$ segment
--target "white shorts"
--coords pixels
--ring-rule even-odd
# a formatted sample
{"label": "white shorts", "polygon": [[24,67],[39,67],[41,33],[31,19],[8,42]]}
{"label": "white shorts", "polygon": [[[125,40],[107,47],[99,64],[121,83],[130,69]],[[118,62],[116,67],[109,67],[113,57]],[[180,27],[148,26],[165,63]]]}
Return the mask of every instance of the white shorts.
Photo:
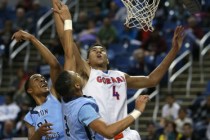
{"label": "white shorts", "polygon": [[[123,138],[119,139],[120,140],[141,140],[141,138],[139,134],[136,130],[127,129],[122,132],[123,134]],[[109,139],[105,139],[103,140],[107,140]],[[113,140],[115,139],[110,139]]]}
{"label": "white shorts", "polygon": [[119,140],[141,140],[139,133],[135,130],[127,129],[124,131],[123,132],[124,137],[121,139]]}

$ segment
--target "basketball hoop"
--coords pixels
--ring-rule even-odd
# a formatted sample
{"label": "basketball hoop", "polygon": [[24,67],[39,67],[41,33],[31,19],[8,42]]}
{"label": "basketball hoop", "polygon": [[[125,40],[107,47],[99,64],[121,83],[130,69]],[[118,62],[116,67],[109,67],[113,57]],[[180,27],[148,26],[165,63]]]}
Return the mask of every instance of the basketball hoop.
{"label": "basketball hoop", "polygon": [[127,15],[125,25],[126,25],[130,28],[135,27],[141,29],[143,29],[145,31],[153,31],[154,29],[152,25],[152,21],[155,15],[155,13],[158,7],[159,3],[160,0],[122,0],[122,1],[125,6],[127,10]]}

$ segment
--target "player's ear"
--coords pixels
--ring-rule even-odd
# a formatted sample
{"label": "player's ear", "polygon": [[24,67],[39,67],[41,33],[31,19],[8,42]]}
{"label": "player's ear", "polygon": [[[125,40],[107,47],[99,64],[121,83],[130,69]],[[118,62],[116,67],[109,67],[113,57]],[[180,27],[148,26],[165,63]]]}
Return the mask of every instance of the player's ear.
{"label": "player's ear", "polygon": [[75,87],[76,89],[80,89],[81,87],[79,83],[75,83]]}

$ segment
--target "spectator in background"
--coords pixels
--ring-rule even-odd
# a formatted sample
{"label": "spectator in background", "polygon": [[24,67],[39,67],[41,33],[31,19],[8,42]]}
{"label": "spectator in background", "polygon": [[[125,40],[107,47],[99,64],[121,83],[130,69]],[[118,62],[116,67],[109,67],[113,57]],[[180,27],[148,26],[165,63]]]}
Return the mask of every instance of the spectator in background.
{"label": "spectator in background", "polygon": [[170,121],[166,122],[166,123],[164,127],[163,133],[159,136],[158,140],[180,140],[180,139],[182,135],[176,131],[176,126],[174,122],[173,121]]}
{"label": "spectator in background", "polygon": [[28,78],[28,74],[26,73],[22,67],[20,68],[18,68],[18,70],[16,72],[15,78],[13,79],[12,86],[13,92],[15,92],[14,99],[18,104],[21,103],[25,96],[24,92],[25,94],[24,87],[25,83]]}
{"label": "spectator in background", "polygon": [[109,18],[104,18],[103,23],[103,25],[100,29],[98,34],[98,38],[100,43],[107,47],[107,46],[112,43],[116,40],[117,32],[116,34],[116,29],[111,25],[110,20]]}
{"label": "spectator in background", "polygon": [[114,20],[120,21],[124,23],[126,19],[127,15],[127,11],[126,7],[121,7],[117,12],[115,15]]}
{"label": "spectator in background", "polygon": [[104,16],[103,10],[102,12],[101,9],[99,7],[95,7],[92,13],[90,13],[91,20],[95,20],[94,21],[97,26],[102,24]]}
{"label": "spectator in background", "polygon": [[144,59],[144,53],[143,49],[139,48],[140,49],[136,49],[133,53],[134,63],[128,71],[128,74],[131,75],[144,75],[148,74],[148,70],[144,62],[145,62]]}
{"label": "spectator in background", "polygon": [[135,39],[137,35],[137,30],[133,28],[130,28],[125,25],[123,29],[124,30],[119,30],[122,32],[119,33],[119,37],[120,41],[125,41],[129,42],[133,40],[135,40]]}
{"label": "spectator in background", "polygon": [[158,138],[158,136],[156,132],[156,126],[154,122],[149,122],[148,124],[147,122],[146,128],[147,126],[146,130],[147,128],[147,136],[146,134],[145,138],[141,139],[144,140],[157,140]]}
{"label": "spectator in background", "polygon": [[31,31],[34,32],[36,31],[36,26],[37,22],[40,18],[42,16],[48,11],[48,8],[40,5],[40,4],[39,0],[34,0],[32,4],[32,9],[28,12],[27,16],[28,20],[32,26],[32,27]]}
{"label": "spectator in background", "polygon": [[33,1],[35,0],[19,0],[16,6],[16,9],[20,8],[18,7],[23,7],[27,12],[33,9]]}
{"label": "spectator in background", "polygon": [[20,105],[20,113],[19,111],[18,116],[16,120],[15,121],[16,127],[15,125],[17,136],[18,137],[26,137],[28,134],[27,128],[25,124],[24,119],[25,115],[28,113],[30,104],[31,104],[31,100],[30,102],[27,100],[23,100],[23,101]]}
{"label": "spectator in background", "polygon": [[144,50],[146,54],[146,55],[155,56],[155,57],[160,54],[164,52],[166,52],[167,48],[167,45],[165,40],[160,34],[159,30],[154,30],[150,35],[150,36],[146,41],[142,42],[142,46],[141,46]]}
{"label": "spectator in background", "polygon": [[173,120],[177,119],[178,115],[178,112],[180,108],[180,106],[175,100],[174,96],[172,94],[168,94],[166,97],[166,103],[167,104],[163,105],[162,110],[162,117],[165,118],[171,118]]}
{"label": "spectator in background", "polygon": [[192,126],[193,123],[191,118],[187,117],[187,109],[185,108],[180,108],[178,113],[178,117],[176,121],[175,119],[176,128],[177,132],[182,133],[183,133],[183,125],[186,123],[190,123]]}
{"label": "spectator in background", "polygon": [[18,113],[20,110],[19,106],[13,101],[13,93],[7,93],[5,96],[5,103],[2,105],[0,105],[0,122],[3,122],[7,120],[15,120],[17,117]]}
{"label": "spectator in background", "polygon": [[136,40],[139,40],[140,42],[144,42],[148,40],[150,37],[151,32],[147,31],[147,32],[143,30],[139,30],[136,37]]}
{"label": "spectator in background", "polygon": [[88,16],[86,12],[84,11],[80,11],[77,22],[76,22],[72,25],[77,25],[75,26],[74,27],[74,31],[75,33],[79,33],[85,29],[87,28]]}
{"label": "spectator in background", "polygon": [[10,120],[6,120],[4,123],[3,131],[1,137],[0,135],[0,139],[5,139],[3,140],[7,139],[5,140],[9,139],[9,140],[14,137],[16,136],[15,124],[14,121]]}
{"label": "spectator in background", "polygon": [[185,42],[189,42],[192,46],[192,48],[193,58],[198,59],[199,55],[199,46],[200,40],[203,36],[204,34],[202,30],[198,25],[198,22],[196,18],[192,16],[188,18],[187,21],[188,25],[185,32],[186,33]]}
{"label": "spectator in background", "polygon": [[183,135],[180,140],[204,140],[200,138],[197,133],[194,132],[193,127],[191,123],[185,123],[183,126]]}
{"label": "spectator in background", "polygon": [[86,45],[90,46],[94,43],[95,43],[97,38],[98,28],[96,28],[95,22],[93,20],[89,20],[88,23],[88,27],[81,32],[78,36],[78,41],[82,43],[82,45]]}
{"label": "spectator in background", "polygon": [[110,20],[114,20],[114,19],[119,8],[118,7],[114,1],[111,1],[110,4],[109,9],[107,15],[107,16]]}
{"label": "spectator in background", "polygon": [[25,30],[29,30],[33,27],[30,27],[30,25],[26,17],[25,9],[22,7],[20,7],[16,9],[16,16],[14,24],[15,27],[14,28],[18,30],[22,29]]}
{"label": "spectator in background", "polygon": [[202,102],[201,103],[201,104],[197,106],[197,110],[195,107],[191,114],[194,122],[195,122],[195,127],[197,132],[198,130],[200,133],[204,133],[205,136],[205,132],[204,132],[208,124],[208,114],[210,114],[210,94],[209,96],[205,98],[207,99]]}
{"label": "spectator in background", "polygon": [[12,8],[8,6],[8,0],[0,0],[0,30],[4,28],[5,22],[8,20],[12,20],[14,17],[14,10],[12,10]]}
{"label": "spectator in background", "polygon": [[96,5],[99,7],[101,7],[99,8],[103,10],[101,11],[106,11],[109,7],[111,0],[96,0]]}
{"label": "spectator in background", "polygon": [[1,38],[0,40],[2,40],[2,42],[5,46],[5,54],[8,58],[9,54],[9,44],[11,43],[11,39],[12,35],[14,32],[13,26],[13,22],[10,20],[6,20],[4,24],[4,28],[0,30],[0,38]]}

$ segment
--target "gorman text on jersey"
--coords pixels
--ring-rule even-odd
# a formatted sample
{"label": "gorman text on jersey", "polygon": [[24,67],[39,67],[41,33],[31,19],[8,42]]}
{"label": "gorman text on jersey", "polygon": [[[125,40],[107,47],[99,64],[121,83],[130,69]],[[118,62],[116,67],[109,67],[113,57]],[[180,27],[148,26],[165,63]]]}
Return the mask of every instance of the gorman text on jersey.
{"label": "gorman text on jersey", "polygon": [[106,77],[98,76],[97,78],[97,82],[107,84],[118,83],[125,82],[125,78],[123,76],[117,77]]}

